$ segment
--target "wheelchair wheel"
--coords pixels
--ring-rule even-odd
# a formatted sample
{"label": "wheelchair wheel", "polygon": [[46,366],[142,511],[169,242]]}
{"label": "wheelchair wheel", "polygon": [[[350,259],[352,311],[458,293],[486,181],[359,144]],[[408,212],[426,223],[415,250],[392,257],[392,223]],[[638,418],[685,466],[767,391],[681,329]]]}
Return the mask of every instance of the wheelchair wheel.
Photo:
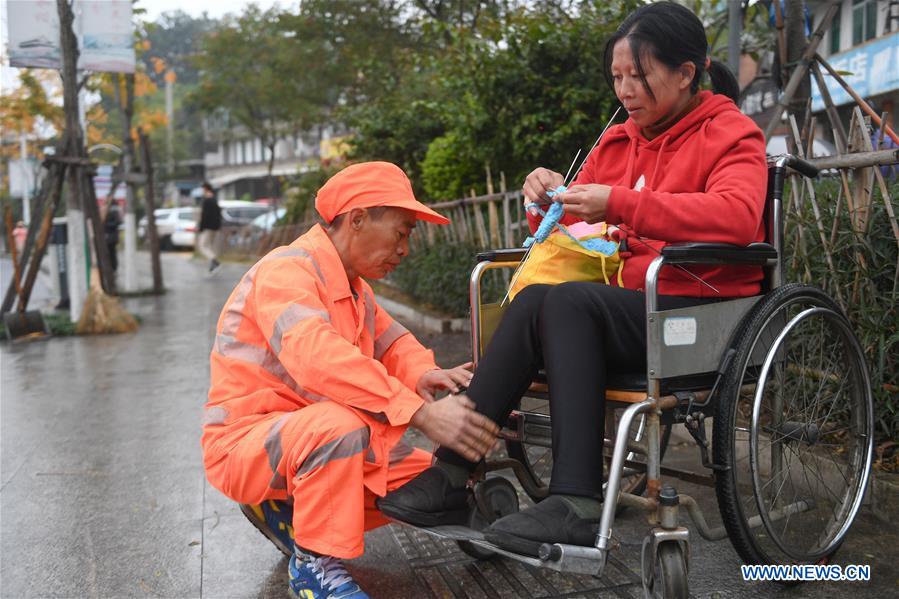
{"label": "wheelchair wheel", "polygon": [[[547,497],[552,471],[553,463],[551,445],[551,440],[547,437],[540,443],[524,443],[509,441],[504,442],[509,457],[522,463],[538,486],[539,493],[530,493],[526,487],[525,491],[533,501],[538,502]],[[635,467],[624,466],[619,492],[641,495],[646,488],[646,477],[645,470]],[[605,425],[605,435],[607,439],[614,439],[617,429],[617,424],[625,408],[610,404],[606,406]],[[549,415],[549,400],[530,397],[523,397],[521,406],[521,410]],[[660,459],[664,457],[671,432],[671,425],[661,425],[660,430]],[[632,426],[631,439],[642,439],[644,434],[644,417],[638,417]],[[640,463],[645,462],[645,456],[630,453],[626,456],[628,461]],[[607,470],[611,462],[612,452],[611,448],[604,448],[605,469]]]}
{"label": "wheelchair wheel", "polygon": [[[493,477],[478,484],[474,491],[477,497],[476,505],[472,508],[468,525],[471,529],[479,531],[484,529],[497,519],[519,511],[519,505],[518,496],[514,486],[507,479],[500,477]],[[486,560],[496,557],[496,553],[467,541],[457,541],[459,548],[465,553],[477,559]],[[490,512],[485,515],[479,508],[481,504]]]}
{"label": "wheelchair wheel", "polygon": [[714,422],[714,462],[728,469],[716,472],[716,491],[721,515],[735,549],[748,564],[826,563],[840,546],[860,506],[871,468],[873,428],[873,397],[863,352],[840,308],[819,288],[790,284],[772,291],[749,312],[735,341],[735,354],[726,372]]}
{"label": "wheelchair wheel", "polygon": [[685,599],[689,598],[687,564],[682,546],[677,541],[669,541],[661,543],[657,548],[655,556],[653,555],[651,538],[647,537],[644,541],[641,553],[642,582],[645,599]]}

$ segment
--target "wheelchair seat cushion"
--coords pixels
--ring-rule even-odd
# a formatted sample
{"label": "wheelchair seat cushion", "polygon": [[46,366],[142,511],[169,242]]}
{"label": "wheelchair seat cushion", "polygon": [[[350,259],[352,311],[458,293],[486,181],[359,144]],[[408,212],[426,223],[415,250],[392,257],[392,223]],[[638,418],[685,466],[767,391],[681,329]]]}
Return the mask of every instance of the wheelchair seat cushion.
{"label": "wheelchair seat cushion", "polygon": [[[661,394],[668,394],[681,391],[696,391],[710,389],[714,384],[718,373],[713,372],[687,375],[663,380],[661,384]],[[615,372],[608,375],[607,389],[633,392],[647,391],[647,376],[645,372]],[[541,369],[534,378],[535,382],[544,385],[548,382],[545,371]]]}

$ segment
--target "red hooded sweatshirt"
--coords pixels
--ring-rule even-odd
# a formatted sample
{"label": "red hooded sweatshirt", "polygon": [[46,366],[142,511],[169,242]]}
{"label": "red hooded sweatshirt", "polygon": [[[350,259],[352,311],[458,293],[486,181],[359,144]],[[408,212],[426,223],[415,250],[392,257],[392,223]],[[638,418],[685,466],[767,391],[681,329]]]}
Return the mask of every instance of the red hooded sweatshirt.
{"label": "red hooded sweatshirt", "polygon": [[[652,140],[647,140],[631,120],[610,128],[589,157],[574,184],[598,183],[612,186],[605,221],[620,227],[628,240],[622,277],[624,287],[643,291],[646,270],[661,248],[669,243],[690,242],[726,243],[742,246],[765,239],[762,218],[767,188],[767,172],[764,137],[758,127],[726,96],[701,91],[700,104],[669,129]],[[760,267],[708,267],[686,265],[691,272],[716,289],[718,293],[675,266],[666,267],[660,272],[658,292],[668,295],[715,297],[751,296],[759,292],[762,272]],[[566,215],[560,222],[571,225],[579,219]],[[529,216],[533,231],[540,221]]]}

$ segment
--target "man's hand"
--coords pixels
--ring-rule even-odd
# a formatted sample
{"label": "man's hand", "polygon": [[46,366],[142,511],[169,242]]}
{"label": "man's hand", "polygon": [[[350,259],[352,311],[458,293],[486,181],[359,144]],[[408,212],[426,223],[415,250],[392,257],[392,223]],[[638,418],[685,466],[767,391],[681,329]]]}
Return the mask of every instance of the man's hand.
{"label": "man's hand", "polygon": [[561,174],[545,168],[539,167],[533,171],[527,176],[523,186],[524,202],[525,207],[531,203],[535,203],[544,205],[552,202],[546,192],[554,190],[564,183],[564,178]]}
{"label": "man's hand", "polygon": [[611,190],[610,186],[598,184],[583,184],[570,187],[559,198],[563,202],[565,214],[574,216],[590,224],[604,221]]}
{"label": "man's hand", "polygon": [[437,369],[426,372],[420,377],[416,387],[416,392],[428,402],[434,401],[436,393],[441,390],[447,390],[453,393],[458,393],[461,387],[467,388],[473,376],[472,369],[473,365],[471,361],[451,369]]}
{"label": "man's hand", "polygon": [[475,403],[465,395],[450,395],[440,400],[424,404],[412,417],[410,424],[421,431],[430,439],[440,445],[449,448],[470,461],[477,462],[492,448],[499,428],[493,421],[474,410]]}

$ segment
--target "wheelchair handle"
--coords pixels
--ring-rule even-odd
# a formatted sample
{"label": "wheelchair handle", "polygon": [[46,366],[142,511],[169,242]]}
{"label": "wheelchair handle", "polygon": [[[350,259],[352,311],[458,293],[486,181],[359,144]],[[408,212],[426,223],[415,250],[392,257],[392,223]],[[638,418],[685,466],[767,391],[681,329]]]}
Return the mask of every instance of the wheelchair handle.
{"label": "wheelchair handle", "polygon": [[797,156],[788,154],[780,157],[776,160],[775,165],[780,168],[787,167],[797,171],[803,175],[810,178],[815,178],[820,170],[810,163]]}

